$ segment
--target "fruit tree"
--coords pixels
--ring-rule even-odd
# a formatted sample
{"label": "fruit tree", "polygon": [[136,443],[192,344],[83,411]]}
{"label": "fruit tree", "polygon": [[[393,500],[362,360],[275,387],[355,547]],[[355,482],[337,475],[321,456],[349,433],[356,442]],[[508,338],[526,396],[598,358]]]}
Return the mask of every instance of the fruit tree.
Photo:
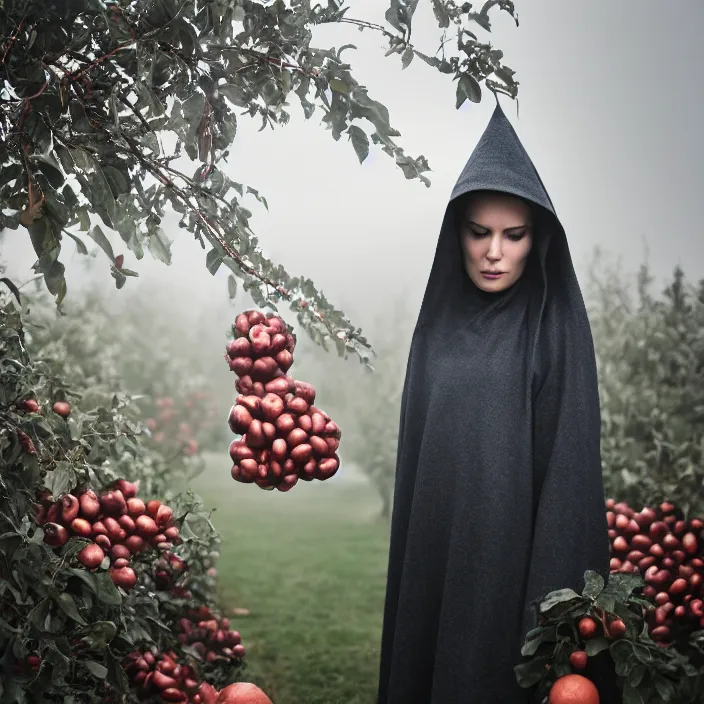
{"label": "fruit tree", "polygon": [[403,68],[416,58],[456,81],[457,104],[481,100],[482,86],[515,98],[518,86],[500,51],[480,40],[473,29],[491,30],[491,15],[503,11],[516,18],[511,0],[489,0],[480,7],[451,0],[430,0],[439,28],[438,49],[415,46],[411,24],[419,0],[390,0],[384,25],[352,17],[350,7],[336,0],[318,3],[307,0],[108,0],[99,3],[92,0],[6,0],[0,8],[3,43],[0,70],[7,95],[0,104],[3,129],[0,134],[1,224],[7,228],[26,227],[38,257],[36,267],[59,304],[68,292],[61,258],[63,237],[71,237],[79,251],[86,252],[85,235],[105,250],[117,287],[137,273],[124,268],[124,257],[112,244],[116,237],[140,259],[146,251],[168,265],[171,255],[161,222],[167,208],[181,215],[180,224],[207,250],[207,268],[214,273],[221,265],[231,269],[230,291],[234,294],[239,279],[257,303],[286,301],[301,313],[301,323],[314,337],[334,339],[343,355],[349,351],[367,355],[368,344],[342,313],[331,306],[308,278],[294,277],[264,256],[249,225],[248,196],[267,202],[256,190],[231,180],[222,169],[236,136],[238,119],[260,120],[262,128],[284,126],[290,119],[289,102],[298,101],[307,119],[318,113],[335,140],[347,139],[362,162],[373,147],[392,157],[407,179],[417,178],[427,184],[425,157],[410,157],[398,143],[399,132],[392,126],[387,109],[356,81],[347,57],[352,45],[315,49],[312,34],[321,25],[338,24],[381,35]]}

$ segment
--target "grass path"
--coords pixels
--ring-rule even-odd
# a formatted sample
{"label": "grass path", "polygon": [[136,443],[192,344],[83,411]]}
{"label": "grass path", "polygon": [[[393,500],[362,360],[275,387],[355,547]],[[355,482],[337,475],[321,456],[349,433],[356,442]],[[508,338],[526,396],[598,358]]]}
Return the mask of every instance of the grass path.
{"label": "grass path", "polygon": [[197,479],[193,488],[201,495],[207,506],[217,508],[213,521],[222,536],[221,556],[218,564],[219,595],[226,614],[235,606],[246,607],[251,613],[248,617],[232,617],[233,627],[241,631],[248,655],[249,679],[265,689],[276,704],[373,704],[375,699],[388,544],[388,527],[376,518],[380,506],[372,488],[365,484],[336,478],[328,482],[299,483],[290,493],[264,492],[255,487],[232,482],[228,468],[214,462],[211,468]]}

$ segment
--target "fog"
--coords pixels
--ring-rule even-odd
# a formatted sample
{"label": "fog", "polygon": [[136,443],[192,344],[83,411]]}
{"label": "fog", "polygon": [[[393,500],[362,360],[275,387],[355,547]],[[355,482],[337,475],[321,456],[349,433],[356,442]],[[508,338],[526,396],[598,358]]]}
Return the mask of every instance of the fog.
{"label": "fog", "polygon": [[[641,264],[646,243],[654,274],[664,277],[679,263],[690,278],[704,277],[704,241],[699,201],[704,188],[704,87],[699,70],[704,64],[704,4],[699,0],[683,0],[671,5],[652,0],[630,1],[517,0],[519,28],[504,13],[494,13],[494,32],[486,37],[505,52],[505,62],[518,72],[520,113],[508,97],[500,100],[537,167],[566,228],[577,270],[581,274],[595,244],[602,246],[629,271]],[[407,180],[386,155],[374,151],[361,167],[349,142],[336,143],[321,125],[319,113],[307,122],[294,104],[288,127],[260,132],[242,116],[236,141],[226,169],[230,177],[259,189],[269,201],[270,213],[254,201],[252,225],[266,253],[295,274],[311,276],[331,301],[363,325],[388,301],[403,297],[414,315],[425,287],[441,219],[452,186],[496,105],[489,92],[479,104],[454,110],[454,83],[417,59],[402,73],[398,55],[384,59],[381,36],[347,27],[321,27],[314,36],[314,46],[356,44],[359,51],[344,54],[372,96],[387,105],[407,153],[429,158],[432,188]],[[165,294],[165,316],[232,307],[227,301],[226,268],[212,278],[204,266],[205,251],[169,217],[164,227],[173,242],[173,266],[167,267],[146,256],[141,262],[125,250],[125,267],[139,271],[141,278],[128,280],[127,290],[155,287]],[[91,276],[98,276],[117,302],[122,292],[114,291],[106,257],[98,251],[90,274],[70,242],[65,242],[69,303]],[[26,231],[6,232],[3,250],[12,278],[20,282],[30,278],[34,258]],[[415,17],[414,40],[422,51],[433,54],[439,34],[428,2],[421,2]],[[352,0],[350,16],[382,21],[386,3],[376,0]],[[116,253],[123,251],[118,236],[112,237]]]}

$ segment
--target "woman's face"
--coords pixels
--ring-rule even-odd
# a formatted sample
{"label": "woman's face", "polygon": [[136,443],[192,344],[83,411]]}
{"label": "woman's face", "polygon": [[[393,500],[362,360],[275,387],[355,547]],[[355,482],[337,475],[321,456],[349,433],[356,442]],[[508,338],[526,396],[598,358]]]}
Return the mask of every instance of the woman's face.
{"label": "woman's face", "polygon": [[460,230],[460,236],[465,268],[470,278],[477,287],[488,292],[500,292],[515,284],[523,273],[532,246],[533,238],[530,206],[523,200],[507,194],[481,193],[471,198]]}

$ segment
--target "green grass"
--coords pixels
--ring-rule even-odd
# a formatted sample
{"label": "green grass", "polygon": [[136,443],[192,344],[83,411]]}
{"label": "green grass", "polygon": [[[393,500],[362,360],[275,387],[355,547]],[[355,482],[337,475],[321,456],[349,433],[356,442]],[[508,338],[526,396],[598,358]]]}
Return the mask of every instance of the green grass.
{"label": "green grass", "polygon": [[327,482],[300,483],[288,493],[262,491],[255,486],[235,483],[230,477],[227,463],[214,460],[193,485],[208,507],[217,508],[212,520],[223,538],[218,566],[219,597],[226,615],[236,606],[250,609],[249,617],[231,617],[233,626],[242,632],[249,669],[246,678],[263,688],[276,704],[371,704],[375,702],[388,544],[388,526],[377,518],[380,505],[372,488],[364,482],[345,481],[343,475]]}

